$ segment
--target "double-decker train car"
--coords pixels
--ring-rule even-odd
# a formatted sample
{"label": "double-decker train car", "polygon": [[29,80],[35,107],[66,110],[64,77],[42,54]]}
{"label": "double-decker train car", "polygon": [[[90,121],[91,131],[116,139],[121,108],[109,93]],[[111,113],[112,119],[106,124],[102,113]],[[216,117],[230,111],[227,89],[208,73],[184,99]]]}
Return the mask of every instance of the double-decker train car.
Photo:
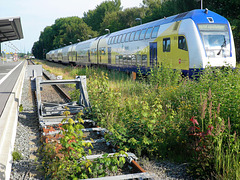
{"label": "double-decker train car", "polygon": [[[163,66],[175,69],[181,69],[183,73],[191,75],[195,69],[203,69],[207,66],[215,67],[230,66],[235,68],[236,64],[236,59],[234,41],[230,25],[227,19],[209,10],[194,10],[173,16],[151,22],[105,35],[55,50],[50,51],[47,55],[47,59],[58,62],[71,63],[86,65],[103,65],[109,68],[136,72],[140,69],[147,70],[154,66]],[[62,53],[62,60],[56,54]]]}

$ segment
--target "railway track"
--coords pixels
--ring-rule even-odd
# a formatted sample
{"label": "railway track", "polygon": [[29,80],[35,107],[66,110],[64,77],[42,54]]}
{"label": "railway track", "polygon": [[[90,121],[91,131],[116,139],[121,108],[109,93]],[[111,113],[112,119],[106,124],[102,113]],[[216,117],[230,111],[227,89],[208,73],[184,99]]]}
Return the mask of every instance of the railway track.
{"label": "railway track", "polygon": [[[71,102],[71,97],[66,93],[65,92],[59,85],[52,85],[52,86],[59,94],[65,101],[65,102],[69,103],[67,102]],[[51,79],[43,70],[42,72],[43,78],[46,80],[51,80]],[[31,65],[36,65],[32,60],[28,60],[28,64]]]}
{"label": "railway track", "polygon": [[[37,71],[42,70],[37,65],[33,65],[31,69],[32,73],[32,88],[35,92],[36,101],[38,114],[39,124],[42,134],[42,141],[46,144],[52,143],[55,144],[59,144],[62,137],[63,139],[63,132],[62,130],[64,126],[71,125],[70,121],[64,122],[61,120],[68,118],[73,120],[72,124],[75,124],[72,127],[77,126],[76,124],[80,124],[84,127],[81,129],[83,141],[86,143],[91,143],[92,147],[85,148],[85,151],[89,151],[89,148],[93,155],[87,155],[85,158],[91,161],[98,158],[103,158],[104,154],[108,153],[107,157],[114,157],[115,152],[118,152],[117,148],[110,143],[105,141],[104,135],[109,132],[107,129],[99,127],[97,125],[93,120],[87,119],[79,119],[78,112],[82,112],[85,113],[85,109],[90,107],[90,105],[86,88],[86,77],[79,77],[74,80],[51,80],[44,72],[43,75],[46,80],[43,80],[40,76],[36,76],[42,73]],[[137,162],[137,157],[133,153],[129,152],[119,153],[118,158],[123,156],[126,162],[123,169],[118,170],[112,174],[110,173],[107,177],[101,178],[93,178],[96,179],[144,179],[142,180],[151,179],[156,179],[156,176],[145,171]],[[46,85],[52,85],[53,87],[58,93],[64,99],[65,103],[57,104],[59,103],[45,102],[41,102],[41,88]],[[60,84],[76,84],[76,88],[80,90],[80,96],[78,102],[71,102],[71,98],[58,86]],[[69,129],[64,132],[68,133]],[[69,112],[68,116],[65,112]]]}

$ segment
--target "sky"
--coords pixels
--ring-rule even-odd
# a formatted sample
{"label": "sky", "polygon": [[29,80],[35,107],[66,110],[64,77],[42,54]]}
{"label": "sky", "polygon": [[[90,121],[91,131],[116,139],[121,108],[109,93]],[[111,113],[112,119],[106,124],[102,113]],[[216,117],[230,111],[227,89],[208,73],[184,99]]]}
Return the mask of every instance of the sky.
{"label": "sky", "polygon": [[[8,42],[4,42],[1,44],[2,50],[9,52],[14,51],[10,48],[14,46],[24,53],[31,52],[31,49],[34,43],[39,40],[40,32],[43,31],[46,26],[50,26],[54,24],[55,20],[62,17],[69,17],[74,16],[83,17],[83,13],[96,8],[96,6],[101,4],[105,0],[1,0],[0,11],[0,19],[11,17],[20,17],[23,33],[24,38],[21,40],[16,40]],[[121,5],[124,9],[134,7],[138,7],[142,4],[142,0],[121,0]]]}

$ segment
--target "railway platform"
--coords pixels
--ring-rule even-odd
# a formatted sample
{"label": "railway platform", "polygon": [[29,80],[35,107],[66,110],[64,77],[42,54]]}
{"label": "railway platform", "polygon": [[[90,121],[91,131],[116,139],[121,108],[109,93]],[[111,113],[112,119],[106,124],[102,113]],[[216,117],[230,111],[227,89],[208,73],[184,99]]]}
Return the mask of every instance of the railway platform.
{"label": "railway platform", "polygon": [[18,111],[21,100],[22,89],[27,63],[26,61],[10,62],[4,62],[0,61],[0,179],[8,179],[10,178],[12,158],[12,153],[14,149],[14,143],[16,135],[16,131],[18,119]]}

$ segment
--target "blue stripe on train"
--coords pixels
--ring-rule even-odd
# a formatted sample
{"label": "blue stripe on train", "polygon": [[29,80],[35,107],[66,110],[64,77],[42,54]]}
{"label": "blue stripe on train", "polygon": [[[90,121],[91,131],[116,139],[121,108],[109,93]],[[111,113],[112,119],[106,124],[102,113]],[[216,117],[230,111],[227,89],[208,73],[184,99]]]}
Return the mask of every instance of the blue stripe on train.
{"label": "blue stripe on train", "polygon": [[[134,72],[138,73],[140,72],[145,75],[147,75],[150,71],[151,68],[150,67],[136,66],[122,66],[108,65],[108,68],[111,69],[119,71],[130,72]],[[198,77],[201,72],[202,72],[203,68],[197,68],[199,69],[193,68],[192,68],[188,70],[182,70],[182,74],[185,76],[193,77],[194,76]]]}

